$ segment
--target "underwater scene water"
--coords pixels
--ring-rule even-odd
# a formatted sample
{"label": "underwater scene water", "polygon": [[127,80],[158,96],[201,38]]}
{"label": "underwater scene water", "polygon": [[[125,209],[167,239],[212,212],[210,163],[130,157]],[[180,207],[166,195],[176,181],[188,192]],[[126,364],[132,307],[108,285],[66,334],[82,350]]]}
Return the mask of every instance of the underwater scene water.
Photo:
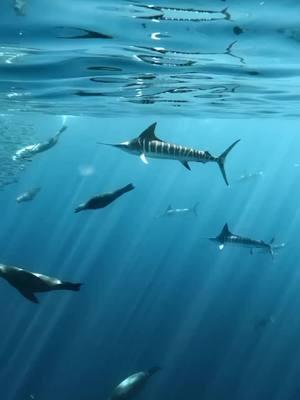
{"label": "underwater scene water", "polygon": [[1,219],[0,242],[0,301],[1,307],[0,400],[129,400],[134,399],[269,400],[297,400],[300,395],[300,314],[299,238],[300,232],[300,78],[300,3],[295,0],[262,1],[212,0],[154,0],[149,4],[141,0],[2,0],[0,6],[0,199]]}

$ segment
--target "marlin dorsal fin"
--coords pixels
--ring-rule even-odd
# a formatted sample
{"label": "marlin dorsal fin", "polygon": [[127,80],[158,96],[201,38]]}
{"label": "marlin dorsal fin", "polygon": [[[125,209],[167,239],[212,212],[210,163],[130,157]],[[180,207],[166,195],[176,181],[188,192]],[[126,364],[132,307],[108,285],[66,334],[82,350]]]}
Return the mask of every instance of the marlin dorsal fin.
{"label": "marlin dorsal fin", "polygon": [[172,210],[172,206],[170,204],[167,208],[167,212],[168,211]]}
{"label": "marlin dorsal fin", "polygon": [[155,140],[159,141],[163,141],[156,137],[155,132],[155,128],[157,123],[155,122],[146,129],[139,135],[139,139],[143,139],[149,141]]}
{"label": "marlin dorsal fin", "polygon": [[223,228],[221,234],[222,237],[225,237],[231,235],[231,233],[228,227],[228,224],[226,223]]}

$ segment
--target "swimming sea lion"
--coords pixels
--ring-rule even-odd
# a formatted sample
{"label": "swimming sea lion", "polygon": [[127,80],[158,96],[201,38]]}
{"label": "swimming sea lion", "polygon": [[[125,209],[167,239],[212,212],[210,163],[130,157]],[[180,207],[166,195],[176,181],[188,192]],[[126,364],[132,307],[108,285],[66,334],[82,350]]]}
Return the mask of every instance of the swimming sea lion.
{"label": "swimming sea lion", "polygon": [[130,399],[137,395],[143,388],[147,382],[150,377],[156,372],[161,369],[158,367],[154,367],[146,371],[142,371],[134,374],[128,377],[124,380],[113,390],[112,394],[109,398],[109,400],[124,400]]}
{"label": "swimming sea lion", "polygon": [[40,303],[35,295],[36,292],[46,292],[56,290],[66,290],[79,291],[82,284],[80,283],[73,283],[61,280],[41,274],[28,271],[22,268],[0,264],[0,277],[4,278],[4,279],[14,287],[25,297],[29,300],[35,303]]}
{"label": "swimming sea lion", "polygon": [[25,202],[33,200],[38,193],[41,189],[39,188],[35,188],[33,189],[23,193],[16,198],[16,200],[18,203]]}
{"label": "swimming sea lion", "polygon": [[134,186],[131,184],[129,184],[124,187],[113,192],[101,194],[94,197],[90,199],[86,202],[81,204],[76,208],[74,212],[77,213],[83,210],[96,209],[103,208],[107,206],[114,201],[119,197],[125,193],[130,191],[134,189]]}

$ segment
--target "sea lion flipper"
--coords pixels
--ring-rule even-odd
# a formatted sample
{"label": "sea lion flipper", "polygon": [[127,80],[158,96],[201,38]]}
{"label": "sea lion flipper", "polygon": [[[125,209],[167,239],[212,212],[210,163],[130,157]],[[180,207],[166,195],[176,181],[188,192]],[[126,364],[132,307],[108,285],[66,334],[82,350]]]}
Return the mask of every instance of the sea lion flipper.
{"label": "sea lion flipper", "polygon": [[38,304],[39,302],[37,298],[34,293],[27,290],[22,289],[18,288],[18,291],[26,298],[32,302],[35,302],[33,303]]}

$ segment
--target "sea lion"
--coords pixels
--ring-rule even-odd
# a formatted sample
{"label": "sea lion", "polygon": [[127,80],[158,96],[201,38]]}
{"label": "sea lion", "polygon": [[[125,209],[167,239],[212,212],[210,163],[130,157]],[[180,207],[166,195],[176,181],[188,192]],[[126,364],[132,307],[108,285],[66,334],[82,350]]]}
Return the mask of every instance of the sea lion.
{"label": "sea lion", "polygon": [[130,399],[137,395],[144,387],[150,377],[156,372],[161,369],[158,367],[154,367],[146,371],[142,371],[134,374],[128,377],[124,380],[117,386],[115,388],[108,400],[124,400]]}
{"label": "sea lion", "polygon": [[12,158],[14,161],[21,160],[26,160],[30,161],[33,156],[37,154],[48,150],[55,146],[58,142],[61,135],[67,128],[67,126],[63,125],[55,135],[49,139],[47,141],[31,145],[29,145],[16,151]]}
{"label": "sea lion", "polygon": [[134,189],[134,186],[131,184],[129,184],[124,187],[113,192],[101,194],[94,197],[90,199],[86,202],[81,204],[76,208],[74,212],[77,213],[83,210],[96,209],[103,208],[107,206],[125,193],[130,191]]}
{"label": "sea lion", "polygon": [[39,188],[34,188],[34,189],[27,191],[19,195],[16,199],[16,200],[18,203],[25,202],[33,200],[38,193],[41,189]]}
{"label": "sea lion", "polygon": [[0,264],[0,277],[4,278],[7,282],[17,289],[21,294],[29,300],[35,303],[40,303],[35,295],[36,292],[46,292],[56,290],[64,290],[79,291],[82,284],[80,283],[73,283],[61,280],[41,274],[28,271],[22,268]]}

